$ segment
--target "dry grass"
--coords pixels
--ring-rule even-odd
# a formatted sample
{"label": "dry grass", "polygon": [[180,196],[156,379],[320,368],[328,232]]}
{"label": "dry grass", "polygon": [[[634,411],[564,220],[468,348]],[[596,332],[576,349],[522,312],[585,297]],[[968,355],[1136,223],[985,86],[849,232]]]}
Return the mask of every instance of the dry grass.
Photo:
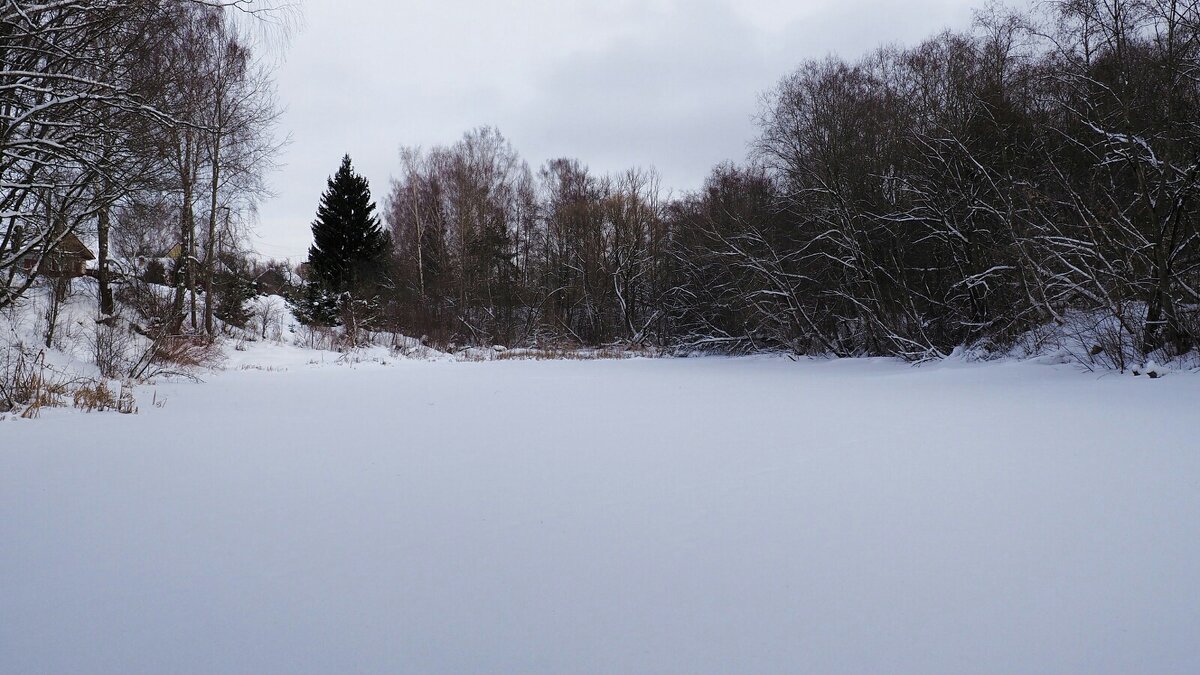
{"label": "dry grass", "polygon": [[64,399],[68,389],[64,383],[45,380],[39,376],[32,386],[32,393],[26,402],[25,410],[21,413],[21,417],[27,419],[34,419],[40,416],[41,410],[45,408],[63,407]]}
{"label": "dry grass", "polygon": [[619,360],[638,357],[653,356],[646,350],[621,347],[602,347],[604,348],[584,349],[562,348],[510,349],[497,352],[494,359],[503,361],[514,360],[533,360],[537,361],[556,360],[586,361],[595,360]]}
{"label": "dry grass", "polygon": [[133,384],[123,381],[119,395],[115,395],[105,380],[82,383],[75,391],[73,397],[74,407],[88,413],[96,411],[101,412],[112,410],[122,414],[134,414],[138,412],[133,392]]}
{"label": "dry grass", "polygon": [[266,366],[255,364],[244,364],[239,367],[239,371],[248,371],[271,372],[271,373],[278,372],[286,372],[288,369],[284,367],[276,366]]}
{"label": "dry grass", "polygon": [[89,383],[85,383],[76,389],[73,396],[74,407],[85,412],[104,411],[116,408],[117,404],[117,398],[103,379]]}
{"label": "dry grass", "polygon": [[97,380],[75,377],[46,363],[44,351],[34,354],[18,346],[10,349],[0,361],[0,413],[10,413],[24,419],[38,419],[43,409],[68,406],[68,402],[76,408],[85,412],[114,410],[126,414],[136,413],[137,409],[132,382],[123,382],[116,395],[106,379]]}
{"label": "dry grass", "polygon": [[46,364],[44,351],[34,354],[18,347],[9,350],[0,366],[0,412],[11,412],[27,419],[39,417],[42,408],[62,406],[71,381],[64,374]]}

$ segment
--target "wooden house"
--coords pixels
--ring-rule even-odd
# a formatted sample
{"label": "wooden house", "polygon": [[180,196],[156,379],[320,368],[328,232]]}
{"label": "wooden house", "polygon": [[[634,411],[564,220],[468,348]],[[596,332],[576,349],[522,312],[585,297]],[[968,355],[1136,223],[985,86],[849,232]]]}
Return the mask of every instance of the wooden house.
{"label": "wooden house", "polygon": [[87,272],[87,262],[96,259],[94,253],[73,233],[68,233],[54,249],[42,256],[36,252],[25,255],[20,262],[25,273],[31,273],[37,264],[37,273],[42,276],[58,278],[73,278],[85,276]]}

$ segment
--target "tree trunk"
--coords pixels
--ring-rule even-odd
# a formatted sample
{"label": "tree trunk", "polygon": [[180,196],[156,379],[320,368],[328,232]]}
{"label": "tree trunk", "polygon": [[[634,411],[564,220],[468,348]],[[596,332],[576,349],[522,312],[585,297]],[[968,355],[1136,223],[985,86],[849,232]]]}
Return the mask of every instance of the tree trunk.
{"label": "tree trunk", "polygon": [[215,260],[215,245],[217,225],[218,196],[220,183],[220,148],[221,142],[218,122],[218,130],[213,141],[210,199],[210,209],[208,227],[208,237],[206,243],[204,276],[204,328],[207,335],[213,335],[214,329],[213,310],[214,312],[213,287]]}
{"label": "tree trunk", "polygon": [[112,316],[115,312],[115,307],[112,290],[110,286],[109,257],[110,208],[107,203],[98,212],[98,230],[97,276],[99,287],[99,312],[103,317]]}
{"label": "tree trunk", "polygon": [[188,287],[189,273],[189,253],[192,247],[190,241],[194,234],[193,191],[191,163],[192,165],[192,155],[190,143],[185,139],[180,174],[183,200],[180,217],[180,233],[179,252],[173,273],[173,283],[175,290],[172,306],[171,332],[177,334],[181,332],[183,321],[186,315],[185,306],[185,291]]}

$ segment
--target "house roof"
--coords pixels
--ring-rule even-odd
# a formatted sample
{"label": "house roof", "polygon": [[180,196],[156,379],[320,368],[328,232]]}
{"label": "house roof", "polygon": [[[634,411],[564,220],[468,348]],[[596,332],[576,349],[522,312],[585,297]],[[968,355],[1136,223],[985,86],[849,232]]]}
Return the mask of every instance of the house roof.
{"label": "house roof", "polygon": [[77,256],[89,261],[97,258],[94,254],[79,238],[75,233],[69,231],[54,249],[56,253]]}

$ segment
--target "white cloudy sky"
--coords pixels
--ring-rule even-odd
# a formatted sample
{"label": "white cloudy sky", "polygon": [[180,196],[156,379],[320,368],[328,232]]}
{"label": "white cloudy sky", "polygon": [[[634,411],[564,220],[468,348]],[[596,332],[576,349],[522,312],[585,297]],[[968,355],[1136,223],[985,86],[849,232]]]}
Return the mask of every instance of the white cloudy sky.
{"label": "white cloudy sky", "polygon": [[255,247],[266,256],[303,259],[309,242],[309,226],[326,180],[346,152],[369,180],[380,206],[397,167],[399,146],[449,144],[475,125],[496,125],[535,168],[548,158],[575,156],[599,173],[636,166],[654,166],[662,173],[664,185],[679,190],[695,189],[716,162],[744,159],[760,95],[804,59],[835,53],[852,57],[884,42],[911,43],[944,28],[965,28],[982,0],[560,0],[303,0],[303,23],[290,42],[277,81],[286,111],[281,126],[294,140],[281,156],[282,168],[271,180],[276,196],[262,206]]}

